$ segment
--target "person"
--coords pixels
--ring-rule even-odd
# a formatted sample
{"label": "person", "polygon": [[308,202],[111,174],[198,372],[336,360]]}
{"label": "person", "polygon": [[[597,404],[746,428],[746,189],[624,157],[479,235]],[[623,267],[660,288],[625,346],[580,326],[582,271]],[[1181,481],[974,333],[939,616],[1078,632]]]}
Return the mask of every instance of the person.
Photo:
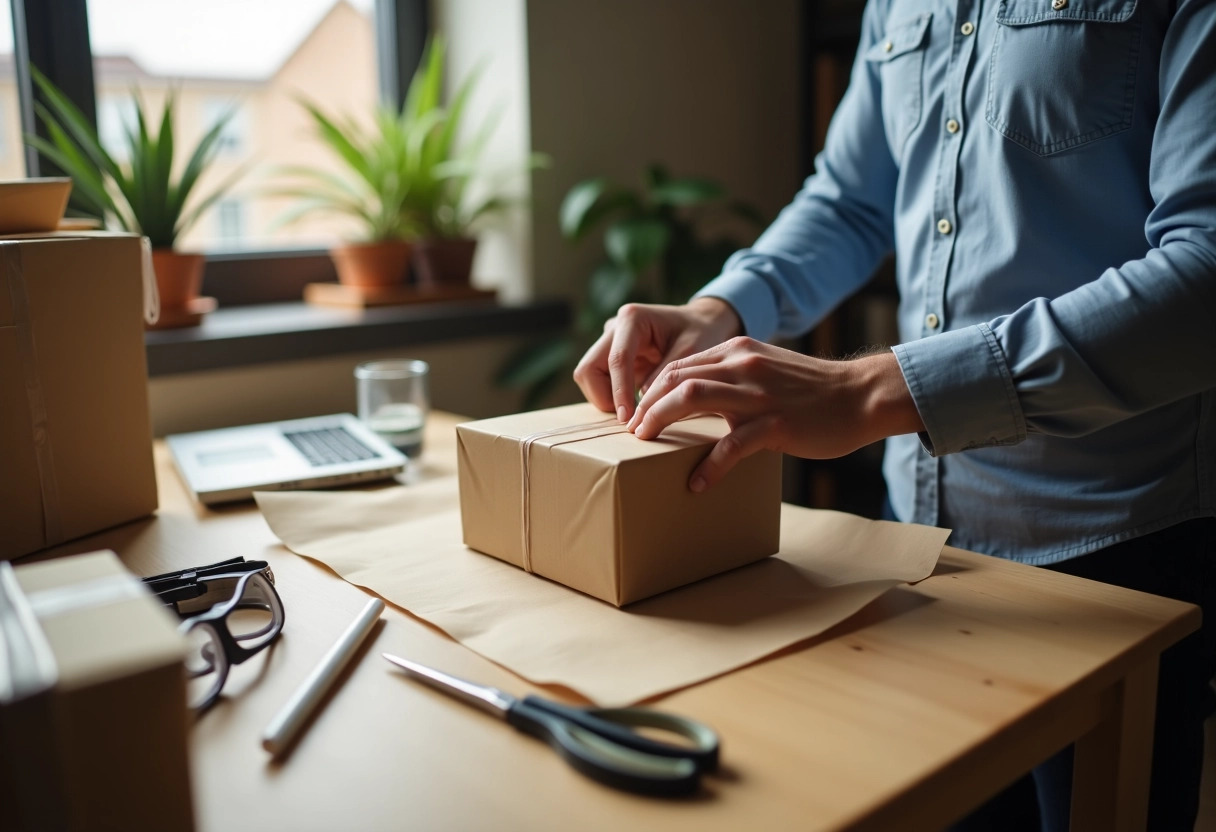
{"label": "person", "polygon": [[[1216,177],[1216,3],[1201,0],[869,0],[847,92],[834,116],[813,176],[751,248],[737,252],[688,305],[624,305],[573,373],[586,398],[649,440],[689,413],[714,412],[726,418],[730,429],[689,478],[693,492],[713,487],[741,458],[763,447],[805,457],[834,457],[885,438],[884,472],[892,515],[898,520],[951,527],[953,545],[1186,600],[1205,608],[1204,628],[1165,653],[1160,670],[1149,829],[1190,829],[1194,825],[1216,654]],[[896,253],[901,345],[852,360],[822,360],[765,344],[766,339],[805,332],[863,284],[891,250]],[[1065,750],[959,828],[1020,828],[1035,813],[1046,830],[1067,828],[1071,762]]]}

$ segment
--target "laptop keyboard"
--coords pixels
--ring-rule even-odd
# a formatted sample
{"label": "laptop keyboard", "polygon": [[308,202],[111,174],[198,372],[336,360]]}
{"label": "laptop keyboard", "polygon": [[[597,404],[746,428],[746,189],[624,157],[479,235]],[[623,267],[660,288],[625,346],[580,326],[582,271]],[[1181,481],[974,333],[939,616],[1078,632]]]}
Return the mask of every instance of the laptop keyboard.
{"label": "laptop keyboard", "polygon": [[379,455],[342,428],[324,428],[307,430],[283,431],[283,435],[302,453],[310,464],[315,467],[377,458]]}

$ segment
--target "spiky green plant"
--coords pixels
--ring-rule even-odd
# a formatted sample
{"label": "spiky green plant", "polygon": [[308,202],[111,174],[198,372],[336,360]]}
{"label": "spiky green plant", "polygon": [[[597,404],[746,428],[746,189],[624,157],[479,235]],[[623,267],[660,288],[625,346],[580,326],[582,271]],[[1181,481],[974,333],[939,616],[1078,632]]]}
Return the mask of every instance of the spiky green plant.
{"label": "spiky green plant", "polygon": [[167,98],[155,133],[137,92],[131,93],[136,103],[136,125],[126,128],[127,161],[120,164],[101,144],[96,130],[82,112],[35,67],[30,68],[44,101],[35,104],[37,115],[47,128],[49,140],[29,134],[24,140],[74,180],[73,202],[87,212],[103,219],[105,226],[148,236],[154,248],[172,248],[177,239],[234,185],[245,169],[239,168],[204,197],[187,205],[201,176],[221,149],[218,141],[232,113],[222,116],[195,146],[179,176],[174,177],[174,139],[173,126],[176,97],[172,92]]}
{"label": "spiky green plant", "polygon": [[[325,112],[312,103],[302,99],[319,139],[341,166],[341,175],[300,165],[279,167],[277,173],[295,180],[290,184],[274,187],[268,193],[301,200],[276,222],[280,226],[314,214],[340,215],[356,220],[366,240],[373,241],[423,236],[462,236],[477,219],[508,207],[508,201],[494,193],[471,199],[468,184],[480,171],[480,156],[496,122],[489,118],[470,142],[457,141],[466,105],[480,72],[470,73],[445,108],[441,103],[445,42],[437,35],[427,46],[400,110],[381,105],[377,107],[369,127],[348,116],[340,117]],[[539,154],[529,161],[531,167],[543,163]]]}

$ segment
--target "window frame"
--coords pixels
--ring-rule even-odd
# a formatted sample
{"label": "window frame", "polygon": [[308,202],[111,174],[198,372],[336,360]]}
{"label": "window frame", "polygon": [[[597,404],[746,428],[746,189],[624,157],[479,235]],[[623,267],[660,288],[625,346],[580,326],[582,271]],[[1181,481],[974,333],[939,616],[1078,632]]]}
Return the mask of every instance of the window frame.
{"label": "window frame", "polygon": [[[34,116],[35,91],[28,67],[33,63],[82,111],[93,127],[97,127],[97,98],[87,14],[87,0],[11,0],[15,65],[22,130],[47,138],[45,127]],[[242,249],[238,251],[208,250],[204,276],[205,293],[216,298],[223,307],[300,300],[305,282],[336,281],[336,273],[326,250],[314,248],[292,249]],[[430,18],[427,0],[375,0],[376,58],[381,98],[387,103],[400,107],[420,59],[429,33]],[[29,146],[25,147],[26,172],[31,177],[64,175]]]}

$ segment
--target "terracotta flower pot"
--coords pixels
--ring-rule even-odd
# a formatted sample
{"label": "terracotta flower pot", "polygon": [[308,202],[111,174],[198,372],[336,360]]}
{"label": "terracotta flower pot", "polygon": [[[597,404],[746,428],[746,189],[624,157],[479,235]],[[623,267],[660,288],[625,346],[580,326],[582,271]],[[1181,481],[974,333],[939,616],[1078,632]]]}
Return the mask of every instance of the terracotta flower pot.
{"label": "terracotta flower pot", "polygon": [[404,283],[410,258],[411,243],[396,240],[368,243],[346,244],[334,247],[330,252],[341,284],[362,287],[388,286]]}
{"label": "terracotta flower pot", "polygon": [[180,253],[170,249],[160,248],[152,251],[153,268],[162,309],[169,310],[183,310],[199,298],[203,276],[205,257],[201,254]]}
{"label": "terracotta flower pot", "polygon": [[470,284],[472,264],[477,244],[476,238],[430,238],[417,241],[414,250],[414,264],[419,286],[426,288],[444,285],[462,285],[466,286]]}

